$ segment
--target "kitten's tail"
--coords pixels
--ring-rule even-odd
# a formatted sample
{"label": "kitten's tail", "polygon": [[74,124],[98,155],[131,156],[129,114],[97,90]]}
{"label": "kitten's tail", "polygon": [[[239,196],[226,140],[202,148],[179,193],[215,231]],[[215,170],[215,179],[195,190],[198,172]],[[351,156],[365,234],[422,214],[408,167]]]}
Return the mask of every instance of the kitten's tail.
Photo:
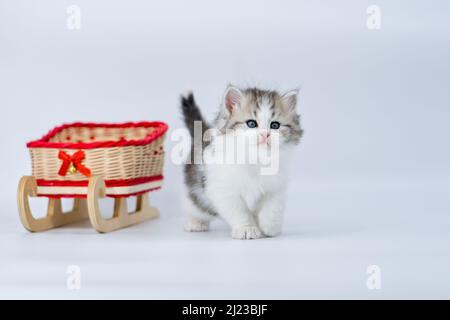
{"label": "kitten's tail", "polygon": [[197,121],[201,122],[202,128],[202,136],[205,131],[209,129],[209,124],[205,121],[197,104],[196,103],[192,91],[182,95],[181,98],[181,109],[183,116],[184,122],[190,133],[191,137],[194,137],[194,123]]}

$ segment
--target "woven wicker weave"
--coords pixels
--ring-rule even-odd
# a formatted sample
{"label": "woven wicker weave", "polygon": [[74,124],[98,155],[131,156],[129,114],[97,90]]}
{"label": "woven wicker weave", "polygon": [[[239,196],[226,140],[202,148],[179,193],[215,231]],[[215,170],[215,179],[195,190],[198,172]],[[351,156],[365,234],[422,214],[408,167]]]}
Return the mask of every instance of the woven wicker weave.
{"label": "woven wicker weave", "polygon": [[84,153],[85,157],[82,164],[91,171],[92,175],[101,176],[107,182],[112,180],[116,181],[145,178],[149,178],[162,175],[164,159],[164,151],[163,146],[167,125],[160,122],[141,122],[139,123],[109,124],[75,123],[61,126],[54,129],[41,139],[27,144],[31,155],[33,176],[39,181],[87,181],[87,177],[79,172],[63,176],[58,173],[62,162],[58,157],[59,152],[64,150],[69,156],[81,149]]}

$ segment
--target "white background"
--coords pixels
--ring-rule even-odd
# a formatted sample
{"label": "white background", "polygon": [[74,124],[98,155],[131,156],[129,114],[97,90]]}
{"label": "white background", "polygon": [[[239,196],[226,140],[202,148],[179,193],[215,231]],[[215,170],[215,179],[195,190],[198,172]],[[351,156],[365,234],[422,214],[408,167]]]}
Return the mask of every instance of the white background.
{"label": "white background", "polygon": [[[0,1],[0,97],[1,121],[0,298],[333,298],[450,298],[450,169],[449,135],[450,131],[450,5],[448,1],[234,1],[59,1]],[[25,144],[62,122],[95,121],[164,120],[174,129],[181,126],[178,104],[179,94],[191,87],[208,117],[214,116],[227,82],[286,90],[302,85],[300,109],[305,135],[294,159],[284,233],[280,238],[251,241],[231,240],[227,226],[217,220],[209,233],[191,234],[181,231],[184,218],[179,201],[183,189],[181,167],[166,160],[164,189],[152,195],[152,201],[161,211],[161,219],[106,235],[96,234],[86,223],[37,234],[27,233],[20,224],[16,207],[16,190],[19,177],[30,174],[30,160]],[[382,290],[366,289],[366,267],[377,264],[382,270]],[[80,291],[66,289],[66,269],[70,265],[79,265],[83,279]],[[381,6],[381,30],[368,30],[366,8],[373,3]],[[73,3],[81,8],[81,30],[68,30],[66,8]],[[33,209],[43,211],[44,199],[33,201]],[[166,149],[174,147],[169,134]]]}

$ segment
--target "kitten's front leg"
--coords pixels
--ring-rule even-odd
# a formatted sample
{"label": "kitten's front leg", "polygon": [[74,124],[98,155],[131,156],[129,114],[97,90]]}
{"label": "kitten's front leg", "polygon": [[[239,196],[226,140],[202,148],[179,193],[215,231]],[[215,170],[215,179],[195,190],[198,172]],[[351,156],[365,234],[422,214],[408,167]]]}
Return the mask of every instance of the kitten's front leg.
{"label": "kitten's front leg", "polygon": [[254,217],[248,210],[242,199],[238,195],[230,197],[220,197],[220,199],[216,198],[214,204],[219,214],[232,228],[232,238],[237,239],[255,239],[260,238],[263,236],[255,221]]}
{"label": "kitten's front leg", "polygon": [[284,207],[285,201],[285,192],[280,190],[279,192],[266,194],[262,200],[261,207],[260,211],[257,214],[258,225],[265,236],[272,237],[279,235],[281,233],[283,216]]}

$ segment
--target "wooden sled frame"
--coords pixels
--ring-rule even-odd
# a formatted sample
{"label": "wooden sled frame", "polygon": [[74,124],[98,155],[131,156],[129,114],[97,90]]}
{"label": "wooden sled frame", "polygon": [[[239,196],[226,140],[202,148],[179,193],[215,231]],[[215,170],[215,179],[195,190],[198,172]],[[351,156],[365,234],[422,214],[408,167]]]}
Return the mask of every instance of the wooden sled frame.
{"label": "wooden sled frame", "polygon": [[60,198],[49,198],[47,213],[45,217],[38,219],[34,218],[30,209],[28,198],[37,196],[37,185],[34,176],[25,176],[20,179],[18,190],[18,205],[21,221],[24,227],[31,232],[38,232],[47,230],[89,218],[92,225],[99,233],[106,233],[148,220],[159,217],[159,212],[157,208],[150,206],[147,193],[137,196],[136,207],[135,211],[128,213],[127,198],[115,198],[113,216],[108,219],[103,218],[99,206],[99,199],[105,197],[105,185],[104,181],[101,177],[95,176],[90,178],[88,188],[87,199],[75,198],[73,209],[69,212],[63,212]]}

